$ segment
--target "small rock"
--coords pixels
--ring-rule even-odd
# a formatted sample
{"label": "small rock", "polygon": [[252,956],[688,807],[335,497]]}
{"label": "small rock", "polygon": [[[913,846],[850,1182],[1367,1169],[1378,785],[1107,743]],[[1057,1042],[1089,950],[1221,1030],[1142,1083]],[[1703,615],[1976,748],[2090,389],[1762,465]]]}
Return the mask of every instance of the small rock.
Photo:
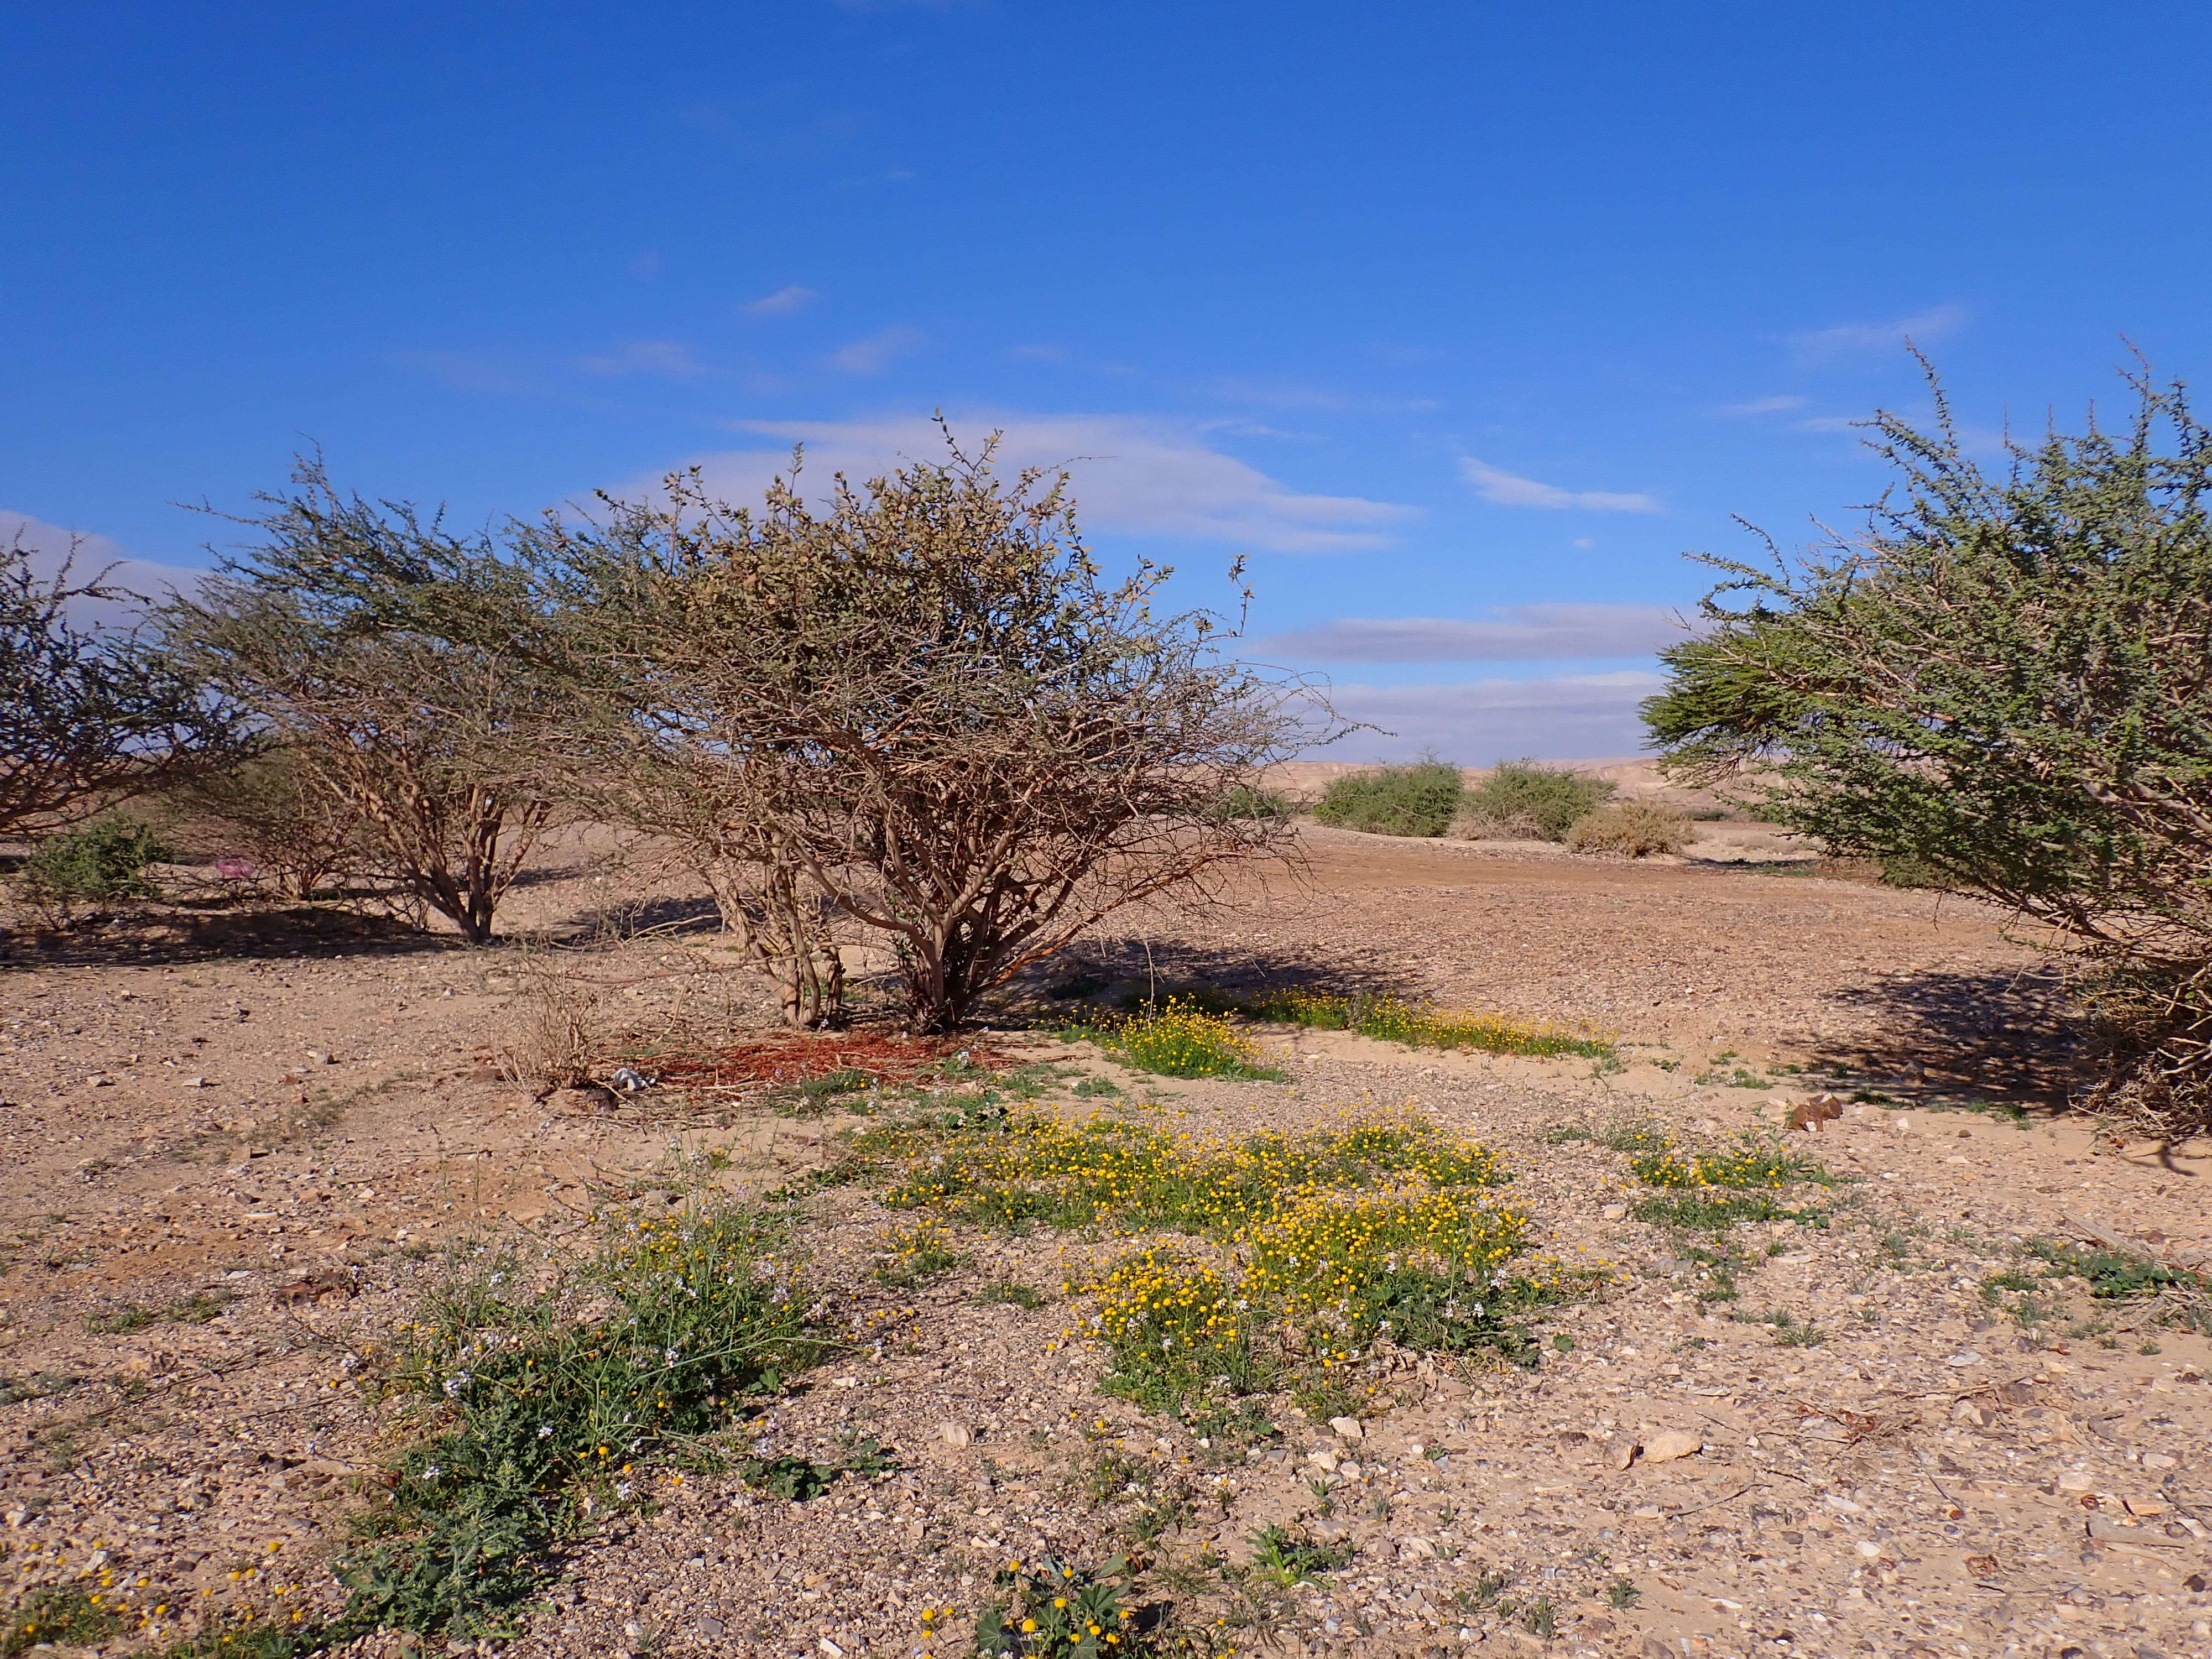
{"label": "small rock", "polygon": [[192,1089],[201,1089],[210,1086],[207,1079],[202,1075],[182,1079],[182,1086]]}
{"label": "small rock", "polygon": [[971,1430],[965,1425],[956,1421],[947,1421],[939,1425],[939,1437],[947,1444],[957,1449],[963,1449],[970,1445],[974,1440]]}
{"label": "small rock", "polygon": [[1628,1212],[1628,1206],[1623,1203],[1615,1203],[1604,1206],[1601,1212],[1602,1218],[1608,1221],[1618,1221],[1625,1218]]}
{"label": "small rock", "polygon": [[1405,1537],[1397,1540],[1400,1557],[1405,1559],[1431,1559],[1436,1558],[1437,1551],[1434,1543],[1427,1538],[1415,1535]]}
{"label": "small rock", "polygon": [[2147,1452],[2142,1455],[2142,1462],[2146,1468],[2167,1469],[2178,1467],[2179,1460],[2169,1455],[2154,1452]]}
{"label": "small rock", "polygon": [[1329,1419],[1328,1426],[1339,1437],[1357,1442],[1364,1437],[1364,1429],[1358,1419],[1348,1417],[1336,1417]]}
{"label": "small rock", "polygon": [[1358,1480],[1362,1479],[1364,1472],[1358,1462],[1348,1458],[1342,1461],[1338,1467],[1338,1473],[1345,1480]]}
{"label": "small rock", "polygon": [[1971,1350],[1962,1350],[1950,1357],[1946,1363],[1949,1367],[1959,1368],[1972,1367],[1984,1363],[1984,1358],[1979,1352]]}
{"label": "small rock", "polygon": [[1604,1455],[1609,1466],[1617,1470],[1626,1470],[1637,1457],[1639,1448],[1633,1437],[1617,1433],[1607,1437],[1603,1448]]}
{"label": "small rock", "polygon": [[818,1650],[830,1659],[845,1659],[845,1650],[836,1643],[828,1637],[822,1637],[817,1643]]}
{"label": "small rock", "polygon": [[2191,1540],[2168,1538],[2147,1528],[2122,1526],[2100,1514],[2093,1514],[2087,1518],[2087,1529],[2088,1537],[2100,1541],[2127,1544],[2130,1546],[2164,1548],[2179,1547]]}
{"label": "small rock", "polygon": [[1339,1465],[1339,1454],[1333,1449],[1322,1449],[1308,1453],[1307,1462],[1329,1472],[1334,1472]]}
{"label": "small rock", "polygon": [[593,1084],[582,1086],[556,1089],[547,1098],[547,1105],[557,1111],[584,1114],[596,1114],[613,1111],[618,1104],[617,1097],[612,1091],[599,1085]]}
{"label": "small rock", "polygon": [[1661,1433],[1643,1443],[1642,1455],[1644,1462],[1653,1463],[1668,1462],[1695,1455],[1704,1450],[1704,1443],[1700,1437],[1694,1433],[1677,1431]]}

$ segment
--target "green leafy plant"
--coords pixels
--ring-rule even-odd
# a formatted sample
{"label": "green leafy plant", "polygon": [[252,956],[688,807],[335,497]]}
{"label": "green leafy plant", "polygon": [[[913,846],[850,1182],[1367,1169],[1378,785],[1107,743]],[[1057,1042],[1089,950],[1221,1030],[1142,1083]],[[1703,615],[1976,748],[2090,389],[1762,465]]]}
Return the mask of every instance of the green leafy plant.
{"label": "green leafy plant", "polygon": [[1314,810],[1314,817],[1322,824],[1371,833],[1431,838],[1443,836],[1449,830],[1462,798],[1462,777],[1457,767],[1428,757],[1418,763],[1349,774],[1331,781]]}
{"label": "green leafy plant", "polygon": [[1021,1656],[1023,1659],[1098,1659],[1148,1651],[1146,1630],[1150,1621],[1133,1602],[1136,1573],[1125,1556],[1096,1567],[1048,1558],[1031,1564],[1012,1561],[995,1576],[1000,1594],[977,1617],[973,1638],[977,1653],[991,1656]]}
{"label": "green leafy plant", "polygon": [[1671,680],[1644,712],[1672,776],[1763,795],[1763,815],[1844,856],[1867,858],[1950,890],[1979,895],[2059,933],[2095,965],[2084,1002],[2102,1048],[2094,1106],[2160,1133],[2190,1133],[2212,1113],[2212,437],[2179,386],[2134,376],[2135,408],[2122,425],[2008,443],[2009,465],[1993,475],[1968,457],[1939,385],[1932,430],[1885,410],[1868,422],[1870,445],[1898,477],[1857,537],[1790,557],[1768,540],[1766,565],[1710,558],[1726,578],[1705,603],[1700,632],[1662,653]]}
{"label": "green leafy plant", "polygon": [[21,866],[21,877],[28,893],[38,902],[62,908],[76,902],[155,896],[155,890],[145,873],[149,866],[169,860],[172,853],[161,836],[147,823],[113,814],[40,842]]}
{"label": "green leafy plant", "polygon": [[117,1632],[123,1623],[117,1608],[104,1604],[106,1599],[73,1586],[43,1586],[32,1589],[0,1627],[0,1659],[15,1659],[35,1647],[63,1644],[91,1645]]}
{"label": "green leafy plant", "polygon": [[1357,1552],[1347,1541],[1325,1542],[1277,1523],[1268,1523],[1249,1535],[1255,1571],[1285,1588],[1312,1581],[1316,1575],[1340,1569],[1352,1561]]}
{"label": "green leafy plant", "polygon": [[1460,821],[1452,828],[1455,835],[1466,839],[1518,838],[1564,842],[1575,824],[1608,801],[1615,791],[1611,782],[1565,769],[1544,767],[1527,759],[1499,763],[1482,781],[1466,790],[1460,804]]}

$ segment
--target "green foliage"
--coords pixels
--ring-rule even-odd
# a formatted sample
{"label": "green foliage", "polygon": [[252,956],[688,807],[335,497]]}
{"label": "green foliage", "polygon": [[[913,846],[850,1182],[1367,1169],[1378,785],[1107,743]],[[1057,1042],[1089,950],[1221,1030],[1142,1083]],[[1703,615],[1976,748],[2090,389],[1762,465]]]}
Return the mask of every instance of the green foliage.
{"label": "green foliage", "polygon": [[110,815],[40,843],[23,864],[21,875],[29,893],[39,901],[65,906],[74,902],[104,902],[125,898],[154,896],[156,891],[144,873],[149,866],[167,860],[171,853],[161,836],[149,824],[119,815]]}
{"label": "green foliage", "polygon": [[1639,858],[1658,854],[1672,854],[1680,853],[1692,839],[1688,820],[1676,811],[1648,801],[1630,799],[1607,803],[1573,822],[1564,840],[1571,851],[1589,854],[1610,854]]}
{"label": "green foliage", "polygon": [[1192,1006],[1238,1013],[1253,1018],[1324,1030],[1347,1030],[1380,1040],[1441,1049],[1468,1049],[1547,1057],[1566,1056],[1601,1059],[1613,1055],[1614,1045],[1585,1030],[1408,1001],[1392,994],[1340,994],[1295,989],[1249,995],[1204,991],[1179,994]]}
{"label": "green foliage", "polygon": [[857,1438],[845,1458],[833,1462],[823,1462],[788,1454],[771,1457],[749,1456],[734,1464],[735,1472],[746,1484],[768,1495],[794,1502],[807,1502],[826,1492],[836,1481],[848,1474],[879,1474],[898,1467],[873,1437]]}
{"label": "green foliage", "polygon": [[1576,823],[1608,801],[1615,789],[1610,782],[1561,768],[1547,768],[1527,759],[1499,763],[1483,781],[1467,790],[1461,804],[1462,834],[1476,836],[1501,836],[1564,842]]}
{"label": "green foliage", "polygon": [[0,1659],[15,1659],[37,1647],[50,1644],[91,1645],[117,1632],[122,1624],[118,1613],[76,1587],[44,1586],[32,1590],[0,1626]]}
{"label": "green foliage", "polygon": [[2212,1113],[2212,433],[2192,416],[2184,390],[2141,379],[2127,425],[2012,445],[2008,470],[1989,475],[1965,454],[1940,389],[1932,432],[1885,411],[1871,421],[1872,443],[1899,478],[1855,543],[1817,549],[1792,562],[1769,544],[1770,568],[1711,559],[1729,578],[1705,603],[1703,635],[1664,652],[1671,684],[1644,711],[1673,775],[1698,782],[1766,777],[1765,815],[1844,855],[1877,860],[1887,872],[1989,898],[2061,930],[2116,975],[2091,999],[2107,1060],[2096,1103],[2174,1133]]}
{"label": "green foliage", "polygon": [[1102,1659],[1152,1652],[1133,1594],[1136,1575],[1127,1558],[1119,1558],[1097,1568],[1048,1558],[1033,1564],[1012,1563],[995,1575],[999,1595],[977,1616],[973,1643],[977,1654],[991,1656],[1020,1656],[1022,1659]]}
{"label": "green foliage", "polygon": [[190,1324],[204,1324],[219,1316],[235,1298],[229,1291],[216,1291],[191,1293],[158,1308],[129,1305],[107,1314],[94,1316],[87,1320],[87,1330],[96,1334],[124,1334],[163,1322]]}
{"label": "green foliage", "polygon": [[473,1261],[427,1302],[417,1342],[398,1384],[422,1403],[422,1434],[394,1463],[390,1506],[374,1518],[374,1535],[342,1558],[337,1571],[352,1592],[347,1618],[355,1624],[471,1636],[501,1631],[540,1580],[546,1549],[588,1513],[634,1502],[642,1470],[738,1419],[749,1400],[775,1392],[787,1370],[811,1363],[825,1348],[791,1268],[766,1252],[775,1236],[745,1212],[730,1211],[638,1224],[596,1261],[546,1286],[523,1288],[526,1264],[503,1254]]}
{"label": "green foliage", "polygon": [[1009,1280],[996,1280],[984,1285],[976,1292],[975,1299],[979,1304],[1013,1306],[1026,1311],[1036,1311],[1045,1306],[1049,1298],[1044,1293],[1028,1285]]}
{"label": "green foliage", "polygon": [[1249,1536],[1254,1571],[1285,1589],[1313,1580],[1316,1575],[1340,1569],[1356,1559],[1356,1547],[1347,1541],[1323,1542],[1277,1523],[1268,1523]]}
{"label": "green foliage", "polygon": [[1385,767],[1369,772],[1349,774],[1330,781],[1313,813],[1317,821],[1325,824],[1365,832],[1419,837],[1441,837],[1449,827],[1462,799],[1462,777],[1457,767],[1429,757],[1413,764]]}
{"label": "green foliage", "polygon": [[1163,1003],[1146,1005],[1115,1023],[1084,1033],[1117,1053],[1132,1067],[1159,1075],[1191,1079],[1284,1081],[1285,1073],[1260,1063],[1260,1050],[1252,1037],[1216,1014],[1206,1012],[1191,1000],[1171,996]]}
{"label": "green foliage", "polygon": [[1224,819],[1257,819],[1280,822],[1290,820],[1295,814],[1295,806],[1289,796],[1281,791],[1238,782],[1229,788],[1211,805],[1212,815]]}

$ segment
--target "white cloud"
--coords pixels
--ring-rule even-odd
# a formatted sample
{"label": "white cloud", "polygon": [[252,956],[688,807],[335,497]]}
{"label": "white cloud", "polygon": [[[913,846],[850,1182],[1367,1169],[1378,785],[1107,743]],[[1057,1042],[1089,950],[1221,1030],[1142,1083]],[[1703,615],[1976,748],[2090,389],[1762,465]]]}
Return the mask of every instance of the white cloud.
{"label": "white cloud", "polygon": [[1471,457],[1462,457],[1458,465],[1462,477],[1485,500],[1500,505],[1553,509],[1652,513],[1662,510],[1658,499],[1647,494],[1600,491],[1571,491],[1505,471]]}
{"label": "white cloud", "polygon": [[[994,428],[1004,432],[997,459],[1002,472],[1067,464],[1086,526],[1114,532],[1187,537],[1279,551],[1338,552],[1388,546],[1390,529],[1419,515],[1416,508],[1360,498],[1302,493],[1210,445],[1188,425],[1133,416],[995,416],[980,412],[955,418],[952,429],[965,447],[975,448]],[[942,438],[927,419],[896,417],[858,422],[744,421],[734,428],[781,445],[695,457],[715,489],[733,501],[756,498],[771,477],[787,465],[790,444],[806,445],[806,474],[824,484],[836,471],[859,480],[886,471],[902,458],[935,459],[943,454]]]}
{"label": "white cloud", "polygon": [[1941,339],[1955,331],[1967,319],[1965,308],[1948,303],[1890,321],[1839,325],[1789,335],[1787,343],[1801,358],[1812,359],[1897,348],[1908,340],[1924,344]]}
{"label": "white cloud", "polygon": [[1660,606],[1594,603],[1549,603],[1499,608],[1492,618],[1480,620],[1431,618],[1339,619],[1316,627],[1280,633],[1255,641],[1254,649],[1297,661],[1354,662],[1526,661],[1647,656],[1682,637],[1686,630],[1672,611]]}
{"label": "white cloud", "polygon": [[840,349],[829,358],[832,366],[847,374],[866,375],[880,373],[899,357],[925,343],[926,337],[912,327],[901,325],[886,328]]}
{"label": "white cloud", "polygon": [[[21,513],[0,509],[0,547],[20,543],[28,552],[32,574],[42,582],[52,581],[69,562],[69,584],[80,586],[94,581],[140,599],[159,602],[174,592],[192,590],[207,574],[204,570],[131,558],[118,543],[97,533],[73,532]],[[136,619],[141,608],[132,599],[77,601],[69,606],[68,614],[79,626],[127,626]]]}
{"label": "white cloud", "polygon": [[765,317],[776,317],[794,314],[820,297],[818,291],[797,284],[790,284],[745,304],[742,308],[745,314]]}
{"label": "white cloud", "polygon": [[1784,412],[1803,407],[1808,401],[1808,398],[1795,394],[1779,394],[1758,398],[1743,402],[1723,406],[1718,412],[1725,416],[1747,417]]}
{"label": "white cloud", "polygon": [[1518,680],[1492,678],[1451,684],[1391,687],[1338,684],[1329,696],[1338,714],[1383,728],[1388,736],[1364,731],[1313,753],[1317,759],[1405,758],[1427,750],[1462,765],[1482,765],[1524,756],[1565,759],[1628,757],[1646,750],[1650,741],[1637,714],[1638,703],[1664,688],[1664,677],[1650,672],[1627,671],[1607,674]]}
{"label": "white cloud", "polygon": [[611,355],[591,356],[579,359],[577,366],[587,373],[605,376],[640,374],[678,379],[697,378],[714,372],[695,360],[688,345],[671,341],[632,341]]}
{"label": "white cloud", "polygon": [[1792,423],[1796,430],[1827,434],[1839,434],[1854,432],[1865,425],[1866,416],[1833,416],[1806,418]]}

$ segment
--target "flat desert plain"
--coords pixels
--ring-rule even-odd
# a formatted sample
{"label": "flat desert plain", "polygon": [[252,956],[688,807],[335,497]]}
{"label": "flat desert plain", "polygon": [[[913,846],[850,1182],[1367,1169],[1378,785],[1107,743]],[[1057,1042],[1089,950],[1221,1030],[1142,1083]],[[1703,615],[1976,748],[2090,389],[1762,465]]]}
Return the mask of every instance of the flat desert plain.
{"label": "flat desert plain", "polygon": [[[1142,1560],[1135,1600],[1191,1651],[1338,1654],[2177,1656],[2212,1650],[2212,1364],[2189,1269],[2212,1252],[2198,1148],[2111,1144],[2059,1108],[2071,1059],[2051,963],[1978,906],[1764,864],[1607,862],[1524,849],[1304,830],[1305,870],[1247,884],[1224,908],[1118,917],[974,1033],[962,1073],[1022,1072],[1024,1109],[1231,1139],[1403,1111],[1495,1150],[1536,1244],[1589,1287],[1530,1320],[1534,1355],[1425,1354],[1379,1343],[1342,1372],[1355,1409],[1329,1416],[1270,1394],[1230,1432],[1103,1393],[1085,1285],[1114,1241],[1094,1230],[953,1225],[936,1271],[898,1272],[902,1211],[843,1148],[882,1120],[848,1109],[951,1087],[926,1080],[819,1097],[754,1079],[544,1094],[502,1076],[501,1061],[542,1020],[548,975],[580,984],[602,1061],[725,1051],[766,1026],[767,1002],[702,905],[584,846],[548,855],[501,912],[515,943],[477,950],[339,909],[189,897],[8,942],[0,981],[0,1529],[17,1653],[40,1642],[21,1608],[100,1604],[62,1638],[100,1652],[160,1651],[202,1631],[313,1626],[343,1600],[331,1574],[424,1418],[400,1379],[426,1297],[474,1261],[553,1261],[613,1235],[773,1195],[834,1352],[748,1411],[721,1455],[642,1466],[559,1549],[501,1635],[428,1638],[428,1650],[556,1655],[958,1656],[1008,1562]],[[1273,1080],[1176,1079],[1134,1071],[1066,1028],[1121,990],[1300,986],[1380,993],[1598,1032],[1606,1059],[1437,1051],[1287,1024],[1253,1031]],[[1767,1131],[1817,1171],[1765,1219],[1712,1230],[1654,1219],[1637,1146],[1727,1146]],[[2177,1264],[2164,1291],[2100,1298],[2045,1271],[2069,1249]],[[763,1486],[772,1459],[847,1474],[799,1498]],[[349,1651],[396,1654],[424,1640],[392,1630],[352,1638]],[[1841,1115],[1790,1131],[1791,1111],[1825,1091]],[[1266,1554],[1267,1538],[1300,1540],[1305,1567]]]}

